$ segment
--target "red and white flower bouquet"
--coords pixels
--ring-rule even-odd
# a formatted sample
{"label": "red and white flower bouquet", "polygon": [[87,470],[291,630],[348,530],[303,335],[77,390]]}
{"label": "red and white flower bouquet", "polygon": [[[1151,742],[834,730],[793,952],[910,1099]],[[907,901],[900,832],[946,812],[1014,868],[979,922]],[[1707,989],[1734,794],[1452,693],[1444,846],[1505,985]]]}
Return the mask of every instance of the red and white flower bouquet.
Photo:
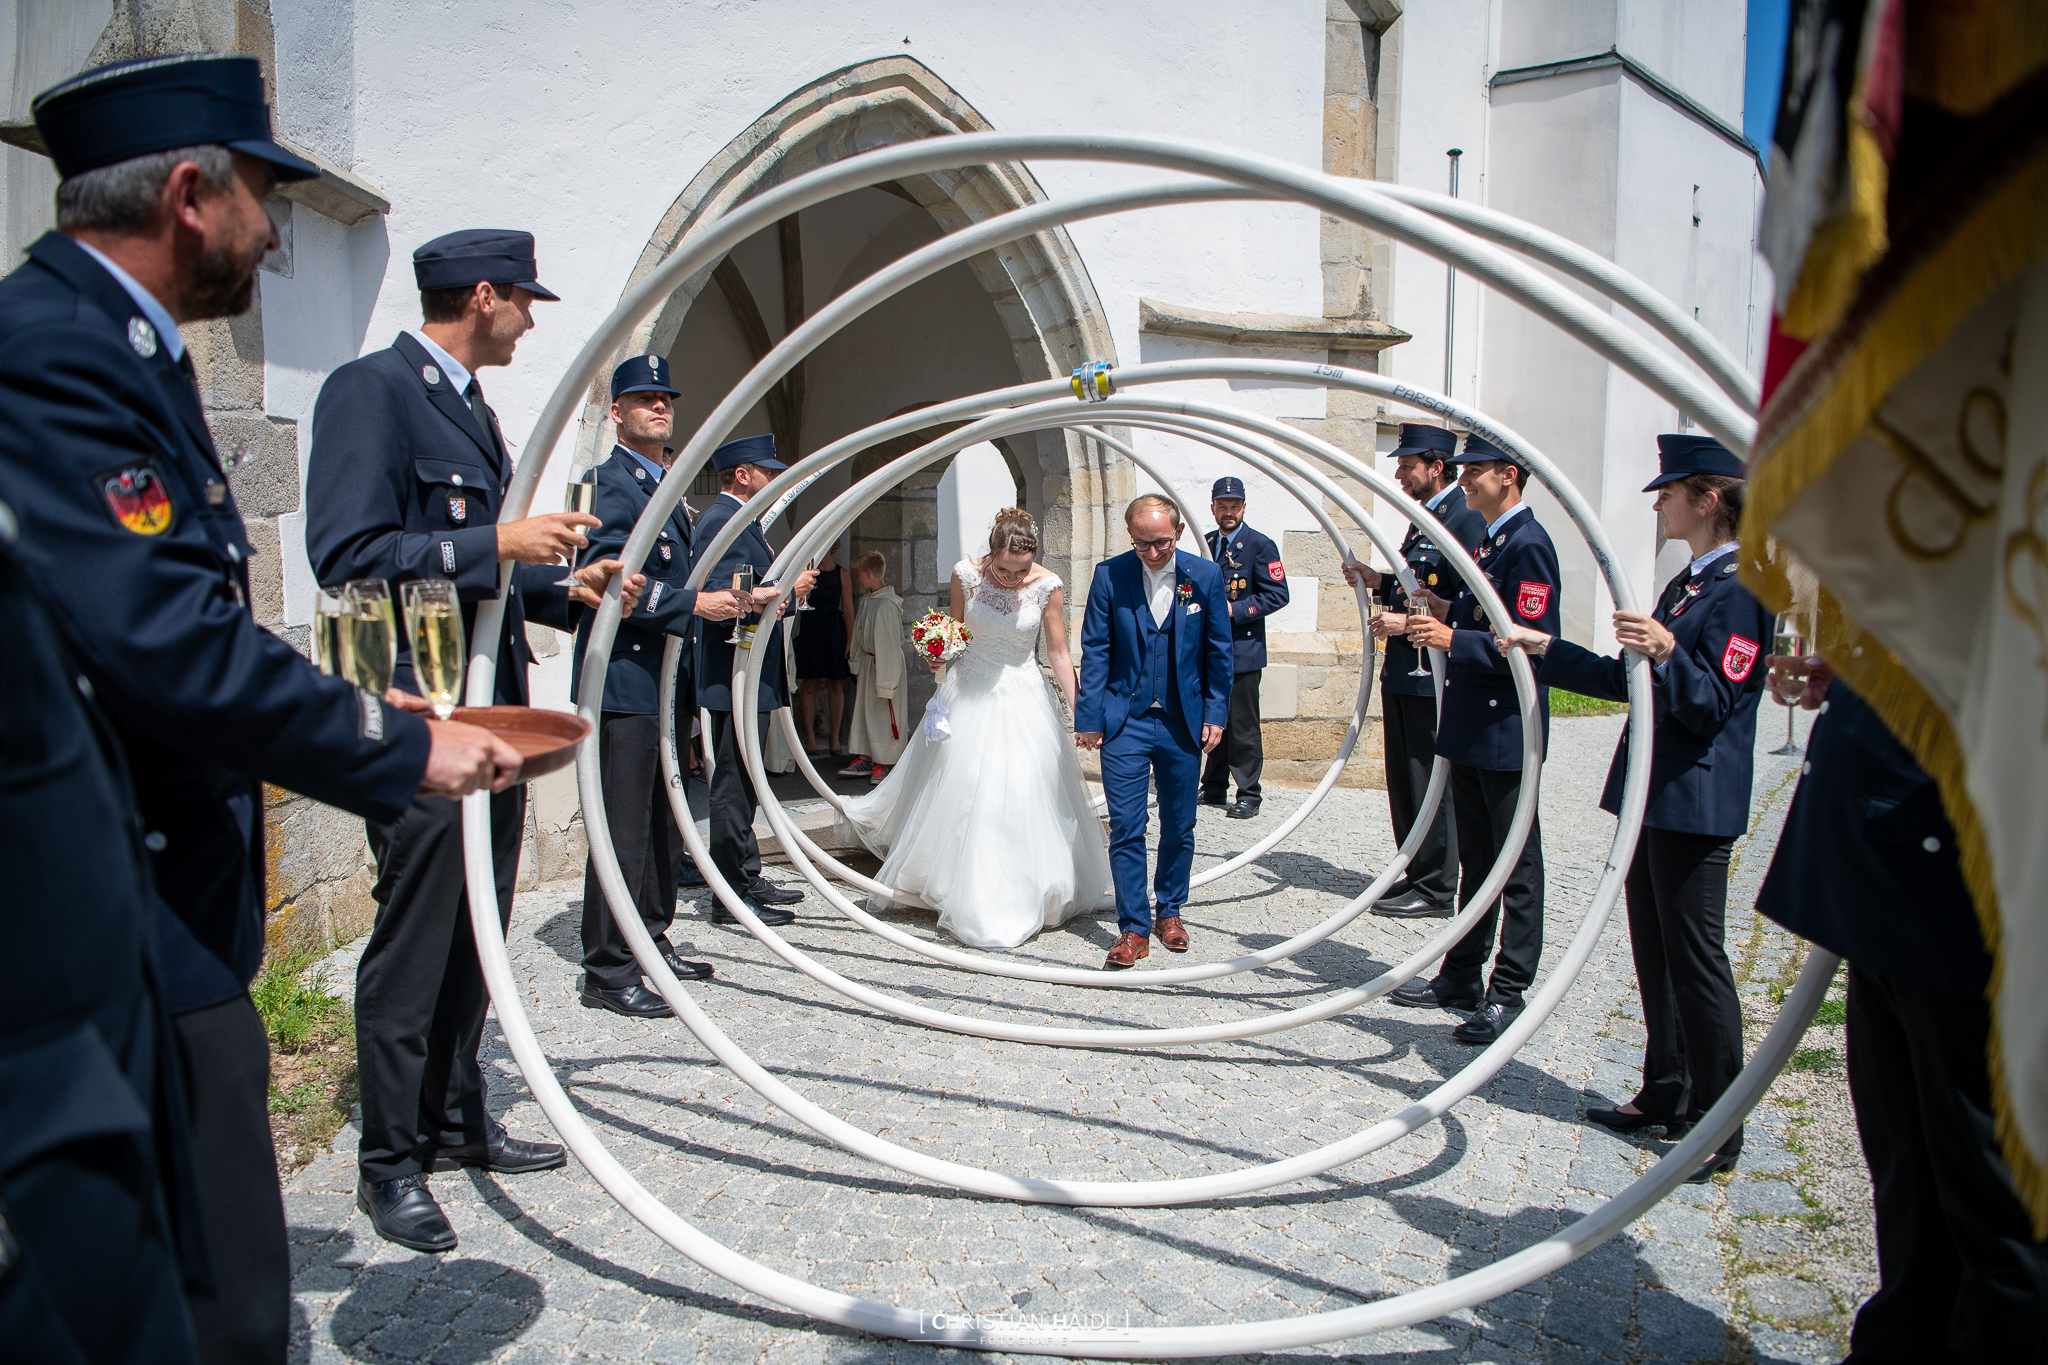
{"label": "red and white flower bouquet", "polygon": [[934,666],[947,664],[961,655],[971,639],[971,633],[965,626],[937,609],[928,612],[911,625],[910,634],[914,649],[921,659]]}

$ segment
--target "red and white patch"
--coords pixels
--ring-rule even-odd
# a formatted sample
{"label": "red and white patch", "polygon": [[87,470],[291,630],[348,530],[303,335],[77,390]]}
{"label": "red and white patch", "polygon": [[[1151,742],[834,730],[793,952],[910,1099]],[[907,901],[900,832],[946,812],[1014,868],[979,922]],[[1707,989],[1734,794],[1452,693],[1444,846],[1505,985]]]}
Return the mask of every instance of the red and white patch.
{"label": "red and white patch", "polygon": [[1284,579],[1284,571],[1282,562],[1278,560],[1270,561],[1267,567],[1270,577],[1276,582]]}
{"label": "red and white patch", "polygon": [[1739,635],[1732,635],[1727,645],[1721,663],[1722,670],[1731,682],[1740,683],[1748,677],[1760,652],[1759,644]]}
{"label": "red and white patch", "polygon": [[1517,613],[1527,620],[1538,620],[1545,611],[1552,590],[1551,585],[1539,582],[1521,581],[1515,602]]}

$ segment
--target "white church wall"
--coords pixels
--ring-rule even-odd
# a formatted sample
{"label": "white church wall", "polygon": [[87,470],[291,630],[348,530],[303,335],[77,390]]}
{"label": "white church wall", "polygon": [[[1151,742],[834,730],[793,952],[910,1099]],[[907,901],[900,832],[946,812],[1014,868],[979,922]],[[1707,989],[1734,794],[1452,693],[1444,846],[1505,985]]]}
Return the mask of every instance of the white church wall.
{"label": "white church wall", "polygon": [[964,557],[977,557],[988,553],[987,533],[999,511],[1015,504],[1015,485],[1007,464],[993,444],[982,442],[962,449],[940,480],[938,494],[937,561],[943,573]]}

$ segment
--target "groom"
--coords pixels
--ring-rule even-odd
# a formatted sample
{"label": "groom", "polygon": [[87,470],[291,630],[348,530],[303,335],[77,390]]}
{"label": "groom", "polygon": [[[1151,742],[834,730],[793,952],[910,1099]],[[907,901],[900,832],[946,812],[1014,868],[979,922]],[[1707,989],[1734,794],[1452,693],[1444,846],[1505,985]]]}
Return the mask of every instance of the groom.
{"label": "groom", "polygon": [[[1083,622],[1076,744],[1099,751],[1111,826],[1110,853],[1121,932],[1104,967],[1125,970],[1147,955],[1155,923],[1163,948],[1182,953],[1189,945],[1180,912],[1188,894],[1201,755],[1215,748],[1223,736],[1233,676],[1228,600],[1222,574],[1211,562],[1175,549],[1183,528],[1176,505],[1158,494],[1146,494],[1129,504],[1124,519],[1135,550],[1097,565]],[[1154,884],[1156,913],[1145,886],[1148,774],[1157,784],[1162,835]]]}

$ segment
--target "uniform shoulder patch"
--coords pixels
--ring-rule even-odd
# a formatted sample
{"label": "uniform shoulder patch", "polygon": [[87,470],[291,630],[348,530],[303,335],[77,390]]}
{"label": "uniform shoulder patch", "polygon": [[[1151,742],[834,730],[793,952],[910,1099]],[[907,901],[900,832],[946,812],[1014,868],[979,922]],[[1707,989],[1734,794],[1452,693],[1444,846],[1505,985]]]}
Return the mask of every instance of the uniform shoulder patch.
{"label": "uniform shoulder patch", "polygon": [[174,519],[174,509],[166,482],[153,462],[144,461],[103,470],[91,476],[94,488],[122,528],[136,535],[156,536],[170,529]]}
{"label": "uniform shoulder patch", "polygon": [[1723,655],[1721,666],[1725,676],[1732,682],[1740,683],[1748,677],[1761,648],[1758,643],[1740,635],[1731,635]]}
{"label": "uniform shoulder patch", "polygon": [[1518,614],[1527,620],[1536,620],[1542,616],[1546,608],[1552,589],[1550,584],[1524,580],[1519,583],[1515,604]]}
{"label": "uniform shoulder patch", "polygon": [[1267,567],[1270,576],[1276,581],[1284,579],[1284,570],[1282,561],[1275,559],[1270,562]]}

